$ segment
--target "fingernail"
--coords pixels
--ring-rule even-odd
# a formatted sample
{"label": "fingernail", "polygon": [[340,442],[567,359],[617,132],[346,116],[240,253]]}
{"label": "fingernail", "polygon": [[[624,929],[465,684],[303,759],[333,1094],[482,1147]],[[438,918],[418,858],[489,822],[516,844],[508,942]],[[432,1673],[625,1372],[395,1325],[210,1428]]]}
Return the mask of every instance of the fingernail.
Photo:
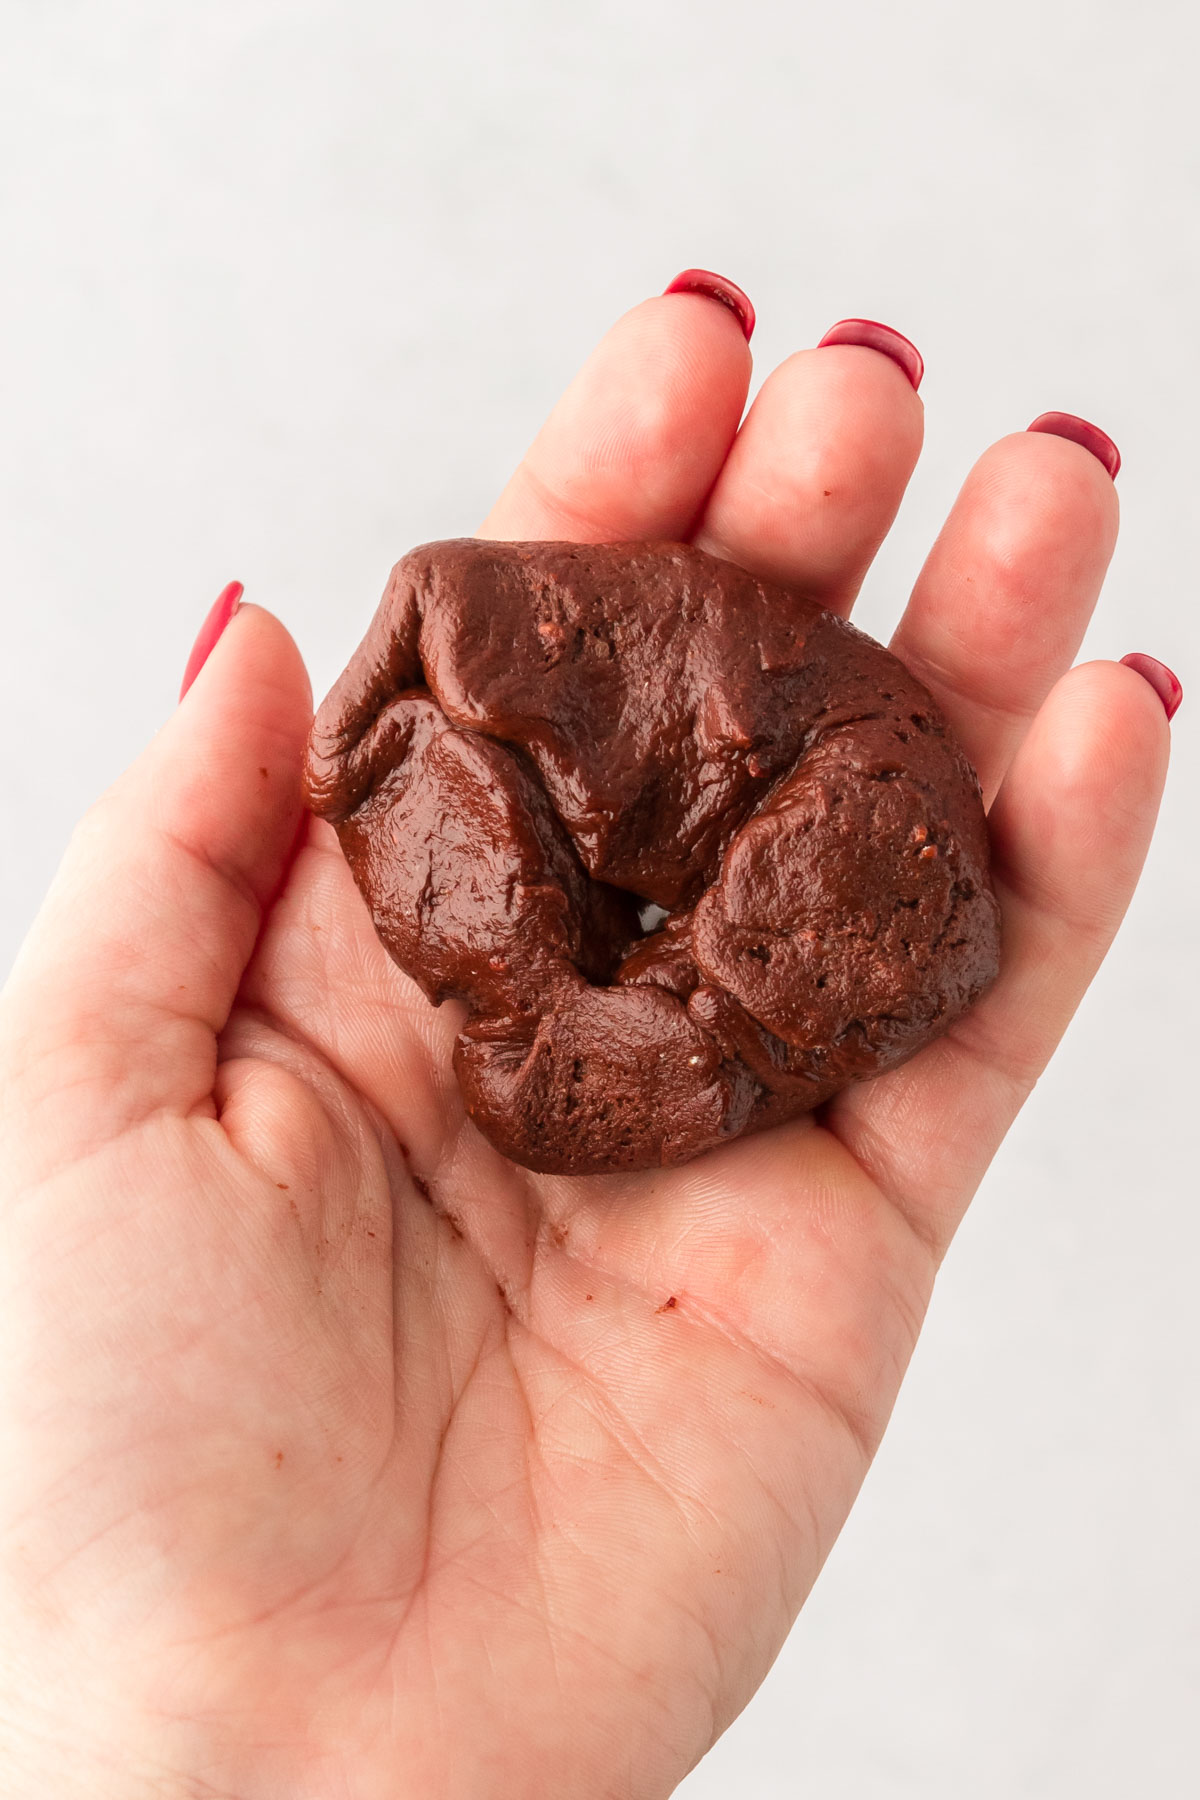
{"label": "fingernail", "polygon": [[200,629],[187,662],[178,698],[183,698],[195,680],[225,629],[237,611],[244,591],[242,583],[233,580],[225,587],[211,608]]}
{"label": "fingernail", "polygon": [[1121,466],[1120,452],[1111,438],[1099,427],[1077,416],[1061,412],[1047,412],[1035,419],[1026,430],[1053,435],[1075,442],[1095,456],[1106,469],[1114,481]]}
{"label": "fingernail", "polygon": [[923,358],[913,343],[897,331],[879,322],[863,319],[852,318],[839,321],[824,334],[817,348],[835,345],[850,345],[870,348],[887,356],[899,366],[908,378],[914,390],[919,390],[924,371]]}
{"label": "fingernail", "polygon": [[665,290],[663,294],[682,293],[697,293],[715,300],[733,312],[748,343],[751,338],[756,324],[755,309],[745,292],[726,278],[713,272],[699,269],[688,269],[678,274]]}
{"label": "fingernail", "polygon": [[1181,682],[1171,669],[1157,659],[1145,653],[1129,653],[1121,658],[1122,664],[1134,670],[1145,679],[1156,692],[1163,705],[1168,721],[1172,719],[1179,708],[1183,697],[1183,690]]}

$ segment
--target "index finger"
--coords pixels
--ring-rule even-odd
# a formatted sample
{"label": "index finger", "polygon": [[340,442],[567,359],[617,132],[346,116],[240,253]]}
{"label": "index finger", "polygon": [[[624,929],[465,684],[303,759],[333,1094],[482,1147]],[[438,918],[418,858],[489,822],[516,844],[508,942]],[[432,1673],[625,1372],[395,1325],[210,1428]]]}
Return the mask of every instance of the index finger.
{"label": "index finger", "polygon": [[[731,298],[716,300],[711,286],[704,291],[671,291],[639,304],[617,322],[593,352],[550,415],[477,535],[497,539],[557,539],[591,542],[687,537],[726,458],[744,408],[752,369],[747,329]],[[723,282],[732,298],[741,291]]]}

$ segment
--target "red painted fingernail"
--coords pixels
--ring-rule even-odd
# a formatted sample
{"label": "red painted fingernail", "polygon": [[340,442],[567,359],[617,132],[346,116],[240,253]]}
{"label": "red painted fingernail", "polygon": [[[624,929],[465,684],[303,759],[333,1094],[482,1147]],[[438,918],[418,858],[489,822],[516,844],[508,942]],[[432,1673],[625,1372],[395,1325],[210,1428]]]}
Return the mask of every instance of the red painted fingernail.
{"label": "red painted fingernail", "polygon": [[734,313],[748,343],[752,336],[756,321],[755,309],[748,296],[734,283],[714,272],[698,269],[688,269],[677,275],[664,291],[664,294],[683,293],[697,293],[717,301]]}
{"label": "red painted fingernail", "polygon": [[1146,680],[1155,691],[1162,702],[1168,721],[1172,719],[1179,708],[1183,697],[1183,690],[1181,682],[1171,669],[1157,659],[1145,653],[1129,653],[1121,658],[1122,664],[1134,670]]}
{"label": "red painted fingernail", "polygon": [[184,673],[179,696],[181,700],[192,685],[225,629],[237,611],[244,591],[242,583],[233,580],[225,587],[208,613],[194,643]]}
{"label": "red painted fingernail", "polygon": [[1047,412],[1036,418],[1026,430],[1058,436],[1075,442],[1095,456],[1106,469],[1114,481],[1121,466],[1120,452],[1111,438],[1099,427],[1077,416],[1061,412]]}
{"label": "red painted fingernail", "polygon": [[835,345],[849,345],[870,348],[887,356],[897,364],[909,379],[914,390],[919,390],[924,371],[923,357],[912,342],[895,330],[876,321],[853,318],[839,321],[824,334],[817,348]]}

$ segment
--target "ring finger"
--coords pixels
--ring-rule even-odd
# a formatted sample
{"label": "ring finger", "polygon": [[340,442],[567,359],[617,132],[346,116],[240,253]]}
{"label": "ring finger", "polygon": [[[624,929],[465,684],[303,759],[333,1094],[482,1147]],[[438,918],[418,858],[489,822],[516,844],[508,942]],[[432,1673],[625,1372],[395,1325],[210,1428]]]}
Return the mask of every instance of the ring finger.
{"label": "ring finger", "polygon": [[934,694],[977,769],[986,799],[994,794],[1029,723],[1059,676],[1069,667],[1091,615],[1117,538],[1117,494],[1106,466],[1077,442],[1037,429],[1010,435],[988,449],[972,470],[919,577],[891,647]]}

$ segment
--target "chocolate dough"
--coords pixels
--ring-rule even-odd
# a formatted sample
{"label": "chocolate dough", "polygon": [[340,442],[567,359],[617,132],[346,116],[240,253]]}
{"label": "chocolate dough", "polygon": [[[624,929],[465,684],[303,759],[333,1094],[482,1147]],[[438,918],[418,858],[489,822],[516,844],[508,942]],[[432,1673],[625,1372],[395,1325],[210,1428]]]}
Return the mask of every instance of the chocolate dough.
{"label": "chocolate dough", "polygon": [[505,1156],[538,1171],[589,1173],[672,1164],[815,1107],[845,1085],[895,1066],[947,1027],[995,977],[999,932],[978,781],[926,690],[883,648],[814,602],[683,544],[498,543],[468,539],[423,545],[397,563],[369,632],[315,720],[305,778],[311,810],[332,821],[385,948],[435,1003],[459,997],[469,1009],[454,1060],[470,1116]]}

